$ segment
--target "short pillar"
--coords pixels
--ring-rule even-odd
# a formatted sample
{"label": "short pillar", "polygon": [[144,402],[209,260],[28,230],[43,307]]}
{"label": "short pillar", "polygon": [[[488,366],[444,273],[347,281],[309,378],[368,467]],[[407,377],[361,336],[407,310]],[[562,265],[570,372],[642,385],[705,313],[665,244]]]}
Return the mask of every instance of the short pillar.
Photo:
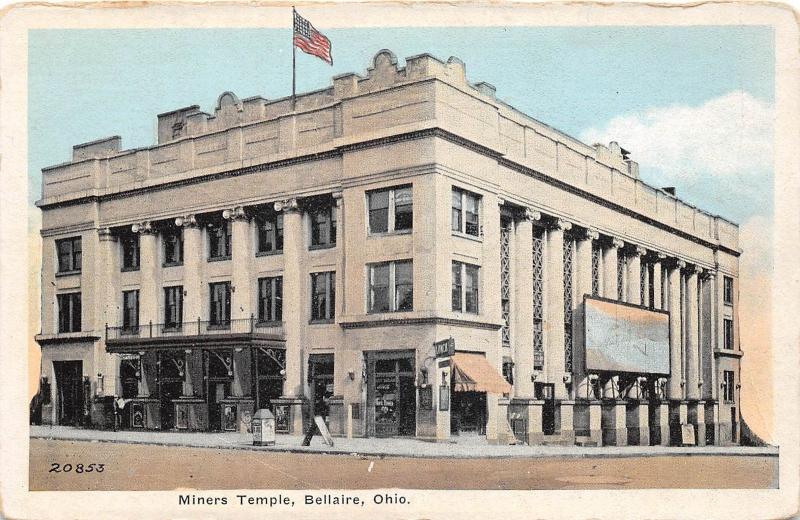
{"label": "short pillar", "polygon": [[703,401],[698,401],[696,411],[696,424],[697,446],[706,446],[706,441],[705,402]]}
{"label": "short pillar", "polygon": [[660,446],[668,446],[670,442],[669,412],[669,403],[663,400],[659,405],[659,413],[660,441]]}
{"label": "short pillar", "polygon": [[602,428],[601,424],[602,416],[601,402],[598,400],[594,400],[589,403],[589,416],[590,440],[594,442],[600,447],[602,444]]}
{"label": "short pillar", "polygon": [[544,401],[538,400],[530,400],[528,407],[528,427],[527,436],[529,445],[542,445],[544,438],[542,417],[543,411]]}
{"label": "short pillar", "polygon": [[617,400],[614,407],[615,429],[615,438],[616,446],[627,446],[627,430],[626,423],[627,415],[626,402],[623,400]]}
{"label": "short pillar", "polygon": [[638,410],[639,446],[650,446],[650,435],[649,412],[649,405],[647,401],[641,400],[638,405]]}
{"label": "short pillar", "polygon": [[560,401],[560,434],[561,440],[574,444],[575,440],[574,421],[574,415],[573,417],[575,401]]}

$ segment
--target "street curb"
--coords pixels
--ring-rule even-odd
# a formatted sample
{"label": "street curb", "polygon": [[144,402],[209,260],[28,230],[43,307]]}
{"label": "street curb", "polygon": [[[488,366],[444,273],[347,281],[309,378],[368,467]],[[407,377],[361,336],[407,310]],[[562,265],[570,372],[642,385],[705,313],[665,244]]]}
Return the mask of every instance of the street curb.
{"label": "street curb", "polygon": [[29,439],[94,443],[128,444],[194,448],[252,451],[268,453],[276,452],[302,454],[343,455],[379,458],[456,459],[470,460],[479,459],[529,459],[562,458],[578,459],[591,458],[624,458],[692,456],[697,457],[707,456],[746,457],[779,457],[779,449],[775,447],[763,448],[763,451],[744,450],[740,447],[732,447],[728,450],[700,451],[690,448],[671,447],[668,452],[634,451],[617,453],[594,451],[603,448],[587,448],[586,452],[577,453],[573,451],[562,453],[555,451],[551,453],[519,454],[507,454],[468,456],[453,454],[435,454],[372,452],[354,452],[345,450],[317,449],[312,450],[288,447],[241,445],[221,445],[211,446],[192,443],[163,442],[134,440],[98,439],[33,435]]}

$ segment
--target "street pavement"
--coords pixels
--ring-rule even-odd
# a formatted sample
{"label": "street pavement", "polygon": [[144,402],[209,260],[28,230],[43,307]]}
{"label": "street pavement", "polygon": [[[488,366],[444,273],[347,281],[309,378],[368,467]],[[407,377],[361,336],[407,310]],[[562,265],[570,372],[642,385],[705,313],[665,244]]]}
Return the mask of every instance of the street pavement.
{"label": "street pavement", "polygon": [[118,431],[91,430],[60,426],[31,426],[30,436],[34,438],[60,440],[96,441],[101,442],[229,449],[307,453],[350,454],[390,457],[431,458],[527,458],[568,457],[572,458],[694,456],[726,456],[773,457],[777,459],[778,447],[709,446],[701,447],[628,446],[624,447],[539,446],[515,445],[489,445],[483,436],[462,436],[453,438],[452,442],[437,443],[421,441],[413,438],[334,438],[334,446],[329,446],[324,443],[321,436],[315,436],[308,447],[302,446],[302,437],[278,434],[274,446],[252,446],[252,435],[234,432],[218,432]]}
{"label": "street pavement", "polygon": [[715,454],[641,456],[637,455],[596,457],[597,448],[590,448],[580,457],[554,454],[555,447],[547,457],[438,458],[433,456],[422,459],[406,455],[389,457],[360,454],[297,453],[271,450],[228,449],[221,447],[202,447],[30,438],[30,490],[182,490],[271,489],[299,490],[395,488],[413,490],[427,489],[484,490],[697,488],[712,489],[776,488],[778,484],[778,457],[753,454],[726,455]]}

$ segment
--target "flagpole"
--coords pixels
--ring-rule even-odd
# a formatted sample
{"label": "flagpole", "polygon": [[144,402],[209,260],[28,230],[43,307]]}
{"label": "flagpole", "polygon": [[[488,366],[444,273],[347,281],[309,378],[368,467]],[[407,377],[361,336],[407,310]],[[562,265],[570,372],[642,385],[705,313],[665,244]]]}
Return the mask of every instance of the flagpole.
{"label": "flagpole", "polygon": [[294,43],[294,24],[296,11],[294,5],[292,8],[292,62],[292,90],[291,107],[293,112],[295,110],[296,102],[296,47]]}

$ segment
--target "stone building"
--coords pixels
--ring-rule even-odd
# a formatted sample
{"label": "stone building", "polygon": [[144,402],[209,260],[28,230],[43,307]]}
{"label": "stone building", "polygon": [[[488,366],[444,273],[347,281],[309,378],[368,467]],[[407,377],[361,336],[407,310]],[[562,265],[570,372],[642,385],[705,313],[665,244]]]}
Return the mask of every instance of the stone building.
{"label": "stone building", "polygon": [[586,145],[502,103],[489,83],[468,83],[462,61],[414,55],[400,69],[391,51],[379,51],[365,76],[347,74],[334,77],[332,86],[289,99],[240,98],[229,92],[220,95],[213,115],[193,106],[158,115],[158,144],[126,151],[117,136],[74,146],[71,161],[43,169],[42,218],[42,364],[43,422],[108,427],[116,407],[122,428],[246,431],[254,409],[269,408],[276,414],[278,431],[299,433],[314,414],[325,417],[334,436],[411,436],[434,440],[482,434],[491,442],[610,444],[661,444],[686,442],[687,430],[697,444],[736,442],[739,419],[738,225],[682,202],[671,188],[654,188],[638,179],[638,166],[617,143]]}

